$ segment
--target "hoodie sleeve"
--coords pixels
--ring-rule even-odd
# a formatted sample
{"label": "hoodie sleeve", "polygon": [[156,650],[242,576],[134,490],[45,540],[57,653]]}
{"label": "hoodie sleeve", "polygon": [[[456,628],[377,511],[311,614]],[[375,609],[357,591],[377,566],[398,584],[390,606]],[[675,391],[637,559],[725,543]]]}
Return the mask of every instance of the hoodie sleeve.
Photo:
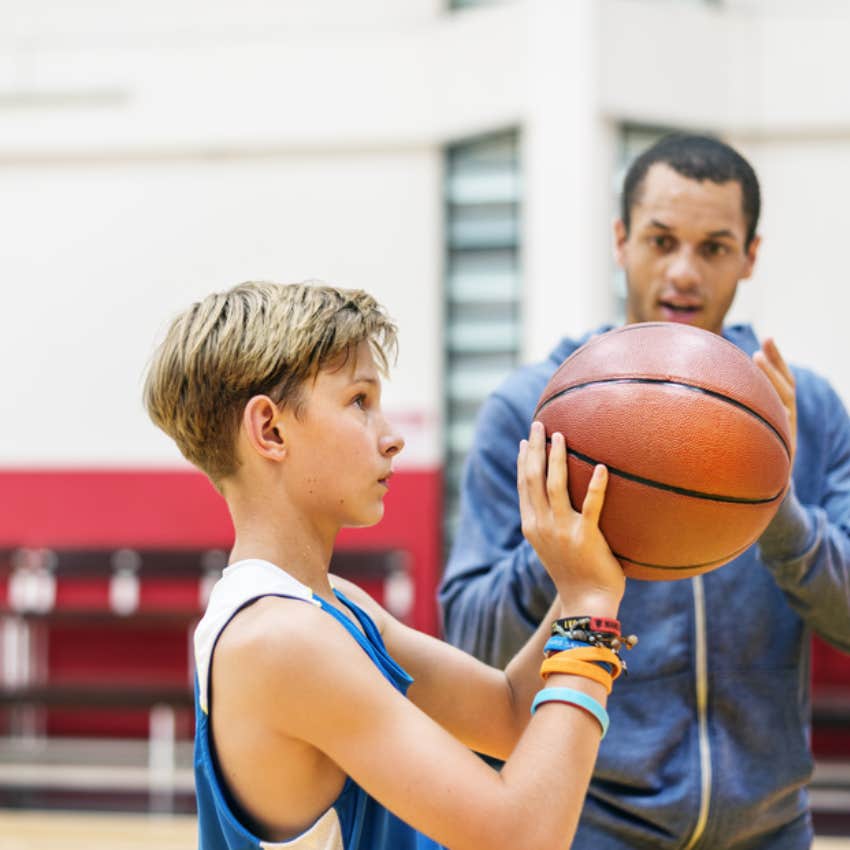
{"label": "hoodie sleeve", "polygon": [[443,614],[443,626],[447,640],[494,666],[503,667],[526,641],[547,611],[555,594],[554,585],[530,545],[522,536],[516,480],[516,463],[519,441],[527,436],[537,394],[531,389],[529,412],[520,409],[511,401],[517,394],[494,394],[485,402],[479,415],[473,447],[466,463],[461,488],[461,511],[453,547],[439,593]]}
{"label": "hoodie sleeve", "polygon": [[835,391],[823,380],[801,369],[797,374],[798,444],[792,487],[774,519],[759,540],[759,554],[794,609],[813,630],[836,647],[850,652],[850,418]]}

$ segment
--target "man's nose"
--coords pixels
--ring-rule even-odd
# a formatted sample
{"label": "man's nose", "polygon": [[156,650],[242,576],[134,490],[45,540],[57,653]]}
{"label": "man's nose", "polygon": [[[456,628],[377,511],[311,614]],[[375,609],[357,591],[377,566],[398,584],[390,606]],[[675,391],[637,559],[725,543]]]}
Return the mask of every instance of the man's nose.
{"label": "man's nose", "polygon": [[667,269],[667,278],[677,289],[686,290],[698,285],[700,281],[700,271],[698,265],[697,258],[689,248],[683,247],[672,257]]}

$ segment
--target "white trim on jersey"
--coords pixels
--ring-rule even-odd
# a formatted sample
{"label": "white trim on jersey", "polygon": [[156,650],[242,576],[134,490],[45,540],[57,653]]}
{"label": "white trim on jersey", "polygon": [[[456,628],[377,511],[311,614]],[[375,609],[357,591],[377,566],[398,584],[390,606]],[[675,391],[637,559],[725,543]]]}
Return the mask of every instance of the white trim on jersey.
{"label": "white trim on jersey", "polygon": [[[213,587],[205,613],[194,632],[194,646],[196,669],[199,687],[199,700],[202,711],[208,715],[208,681],[211,658],[218,636],[235,613],[251,601],[262,596],[277,595],[300,599],[316,605],[320,605],[309,588],[270,562],[257,559],[250,559],[238,562],[224,569],[221,579]],[[317,850],[322,850],[326,845],[317,845]]]}

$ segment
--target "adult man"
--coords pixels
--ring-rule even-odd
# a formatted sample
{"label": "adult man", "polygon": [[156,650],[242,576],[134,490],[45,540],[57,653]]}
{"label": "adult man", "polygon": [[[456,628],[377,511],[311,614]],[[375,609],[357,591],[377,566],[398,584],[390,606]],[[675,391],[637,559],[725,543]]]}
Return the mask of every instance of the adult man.
{"label": "adult man", "polygon": [[[620,614],[625,627],[641,632],[641,645],[629,656],[629,670],[610,706],[616,729],[603,743],[575,842],[576,850],[620,850],[640,848],[809,848],[812,825],[805,788],[812,767],[808,745],[809,637],[812,629],[839,647],[850,650],[850,419],[828,383],[805,369],[788,371],[771,341],[761,348],[750,326],[722,326],[740,281],[751,274],[758,252],[759,187],[753,169],[737,152],[714,138],[678,135],[667,136],[637,159],[625,179],[620,220],[615,225],[616,257],[627,274],[627,322],[677,320],[720,333],[768,367],[786,371],[792,412],[795,382],[798,435],[792,489],[757,545],[723,568],[696,578],[669,582],[629,581]],[[440,592],[447,639],[500,667],[546,612],[554,591],[528,545],[522,543],[514,489],[516,444],[526,431],[539,395],[556,366],[589,337],[562,341],[544,363],[516,371],[485,403],[464,478],[461,521]]]}

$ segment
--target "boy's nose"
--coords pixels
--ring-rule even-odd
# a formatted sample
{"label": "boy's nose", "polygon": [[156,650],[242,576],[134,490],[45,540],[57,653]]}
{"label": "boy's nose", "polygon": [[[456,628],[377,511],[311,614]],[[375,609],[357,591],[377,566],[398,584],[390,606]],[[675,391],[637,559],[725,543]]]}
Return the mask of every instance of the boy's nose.
{"label": "boy's nose", "polygon": [[394,456],[401,452],[405,445],[405,439],[399,434],[390,434],[381,438],[380,445],[381,453],[390,457]]}

